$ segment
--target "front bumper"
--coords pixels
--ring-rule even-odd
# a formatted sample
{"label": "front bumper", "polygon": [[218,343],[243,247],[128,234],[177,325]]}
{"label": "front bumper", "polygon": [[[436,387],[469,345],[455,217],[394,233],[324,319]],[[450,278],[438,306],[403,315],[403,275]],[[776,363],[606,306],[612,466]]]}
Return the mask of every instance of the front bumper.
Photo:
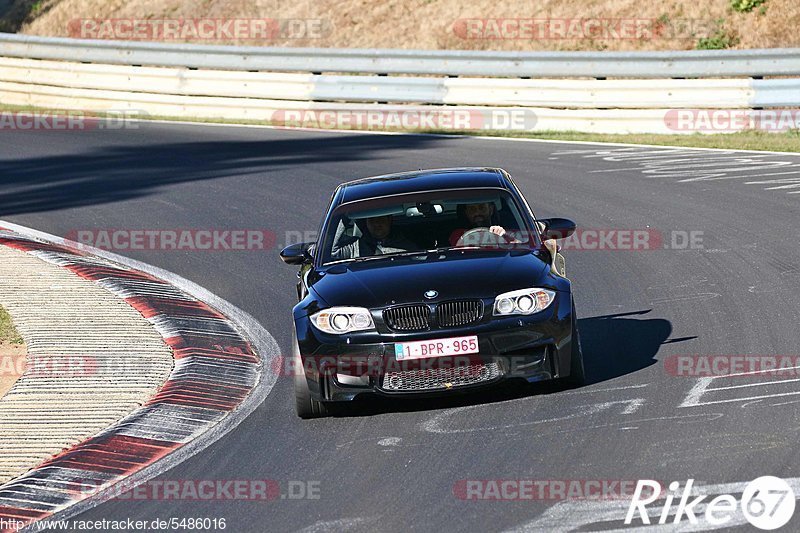
{"label": "front bumper", "polygon": [[[387,333],[352,335],[344,338],[322,334],[313,328],[305,317],[295,322],[302,370],[313,398],[324,401],[349,401],[362,394],[374,394],[391,397],[416,397],[448,395],[494,385],[510,379],[520,379],[532,382],[565,377],[569,374],[573,336],[571,294],[558,293],[552,305],[546,310],[531,316],[517,316],[502,318],[486,317],[478,324],[465,328],[446,328],[416,333]],[[479,354],[400,361],[395,358],[395,343],[455,337],[477,335]]]}

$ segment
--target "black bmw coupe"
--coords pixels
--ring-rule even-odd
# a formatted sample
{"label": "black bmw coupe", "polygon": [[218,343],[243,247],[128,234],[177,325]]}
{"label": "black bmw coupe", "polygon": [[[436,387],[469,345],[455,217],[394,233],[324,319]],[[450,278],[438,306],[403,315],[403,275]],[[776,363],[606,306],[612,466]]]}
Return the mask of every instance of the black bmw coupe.
{"label": "black bmw coupe", "polygon": [[498,168],[459,168],[397,173],[342,183],[333,194],[316,243],[299,243],[283,249],[280,256],[285,263],[300,266],[297,289],[299,302],[293,309],[294,326],[293,353],[297,414],[304,419],[326,415],[332,402],[347,402],[364,393],[396,397],[449,394],[497,384],[512,378],[533,381],[560,379],[574,386],[584,382],[584,372],[571,285],[565,276],[564,263],[555,240],[571,235],[576,225],[566,218],[538,219],[508,173]]}

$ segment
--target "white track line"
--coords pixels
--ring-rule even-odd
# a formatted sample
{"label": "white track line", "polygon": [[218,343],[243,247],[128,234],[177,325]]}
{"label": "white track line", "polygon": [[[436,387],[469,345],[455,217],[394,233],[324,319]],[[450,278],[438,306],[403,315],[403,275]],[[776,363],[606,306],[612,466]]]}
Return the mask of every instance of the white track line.
{"label": "white track line", "polygon": [[706,391],[715,391],[735,389],[742,388],[760,386],[770,385],[777,384],[795,382],[800,381],[800,377],[795,379],[780,380],[766,381],[768,382],[751,383],[747,384],[710,388],[706,389]]}
{"label": "white track line", "polygon": [[768,369],[753,371],[729,374],[711,377],[708,379],[716,379],[751,375],[755,376],[767,373],[778,372],[788,370],[796,369],[800,368],[800,365],[796,365],[789,367],[784,367],[772,369]]}
{"label": "white track line", "polygon": [[575,141],[548,139],[520,138],[508,137],[499,137],[484,135],[468,135],[437,133],[391,132],[352,129],[342,130],[337,129],[305,128],[301,127],[293,128],[278,126],[254,124],[232,124],[198,121],[130,119],[130,122],[153,123],[181,125],[204,126],[236,128],[246,128],[328,133],[403,136],[426,136],[444,138],[480,139],[485,140],[523,142],[601,146],[639,147],[650,148],[674,148],[688,150],[736,152],[760,154],[785,155],[800,157],[800,152],[788,152],[719,148],[712,148],[666,145],[655,145],[628,143],[589,141]]}

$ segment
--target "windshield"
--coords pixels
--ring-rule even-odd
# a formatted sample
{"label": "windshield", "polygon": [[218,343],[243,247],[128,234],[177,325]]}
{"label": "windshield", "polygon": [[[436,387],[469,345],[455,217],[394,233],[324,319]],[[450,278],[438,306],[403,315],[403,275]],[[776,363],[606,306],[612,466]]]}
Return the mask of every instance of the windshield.
{"label": "windshield", "polygon": [[503,249],[528,245],[530,233],[512,197],[505,191],[496,189],[461,191],[442,191],[401,195],[344,204],[334,212],[327,226],[321,249],[322,263],[365,259],[388,255],[404,254],[436,249],[469,248],[488,249],[492,248]]}

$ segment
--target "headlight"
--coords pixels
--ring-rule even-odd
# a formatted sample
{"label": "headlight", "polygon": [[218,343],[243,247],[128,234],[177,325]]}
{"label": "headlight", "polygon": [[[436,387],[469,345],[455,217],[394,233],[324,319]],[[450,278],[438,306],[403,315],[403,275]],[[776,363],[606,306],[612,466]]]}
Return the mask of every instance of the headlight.
{"label": "headlight", "polygon": [[529,315],[542,311],[551,305],[554,300],[555,292],[550,290],[539,288],[530,288],[505,293],[497,296],[494,303],[494,316],[523,315]]}
{"label": "headlight", "polygon": [[374,329],[374,323],[368,309],[357,307],[332,307],[318,312],[310,317],[313,325],[319,330],[326,333],[335,334],[342,334],[357,331]]}

